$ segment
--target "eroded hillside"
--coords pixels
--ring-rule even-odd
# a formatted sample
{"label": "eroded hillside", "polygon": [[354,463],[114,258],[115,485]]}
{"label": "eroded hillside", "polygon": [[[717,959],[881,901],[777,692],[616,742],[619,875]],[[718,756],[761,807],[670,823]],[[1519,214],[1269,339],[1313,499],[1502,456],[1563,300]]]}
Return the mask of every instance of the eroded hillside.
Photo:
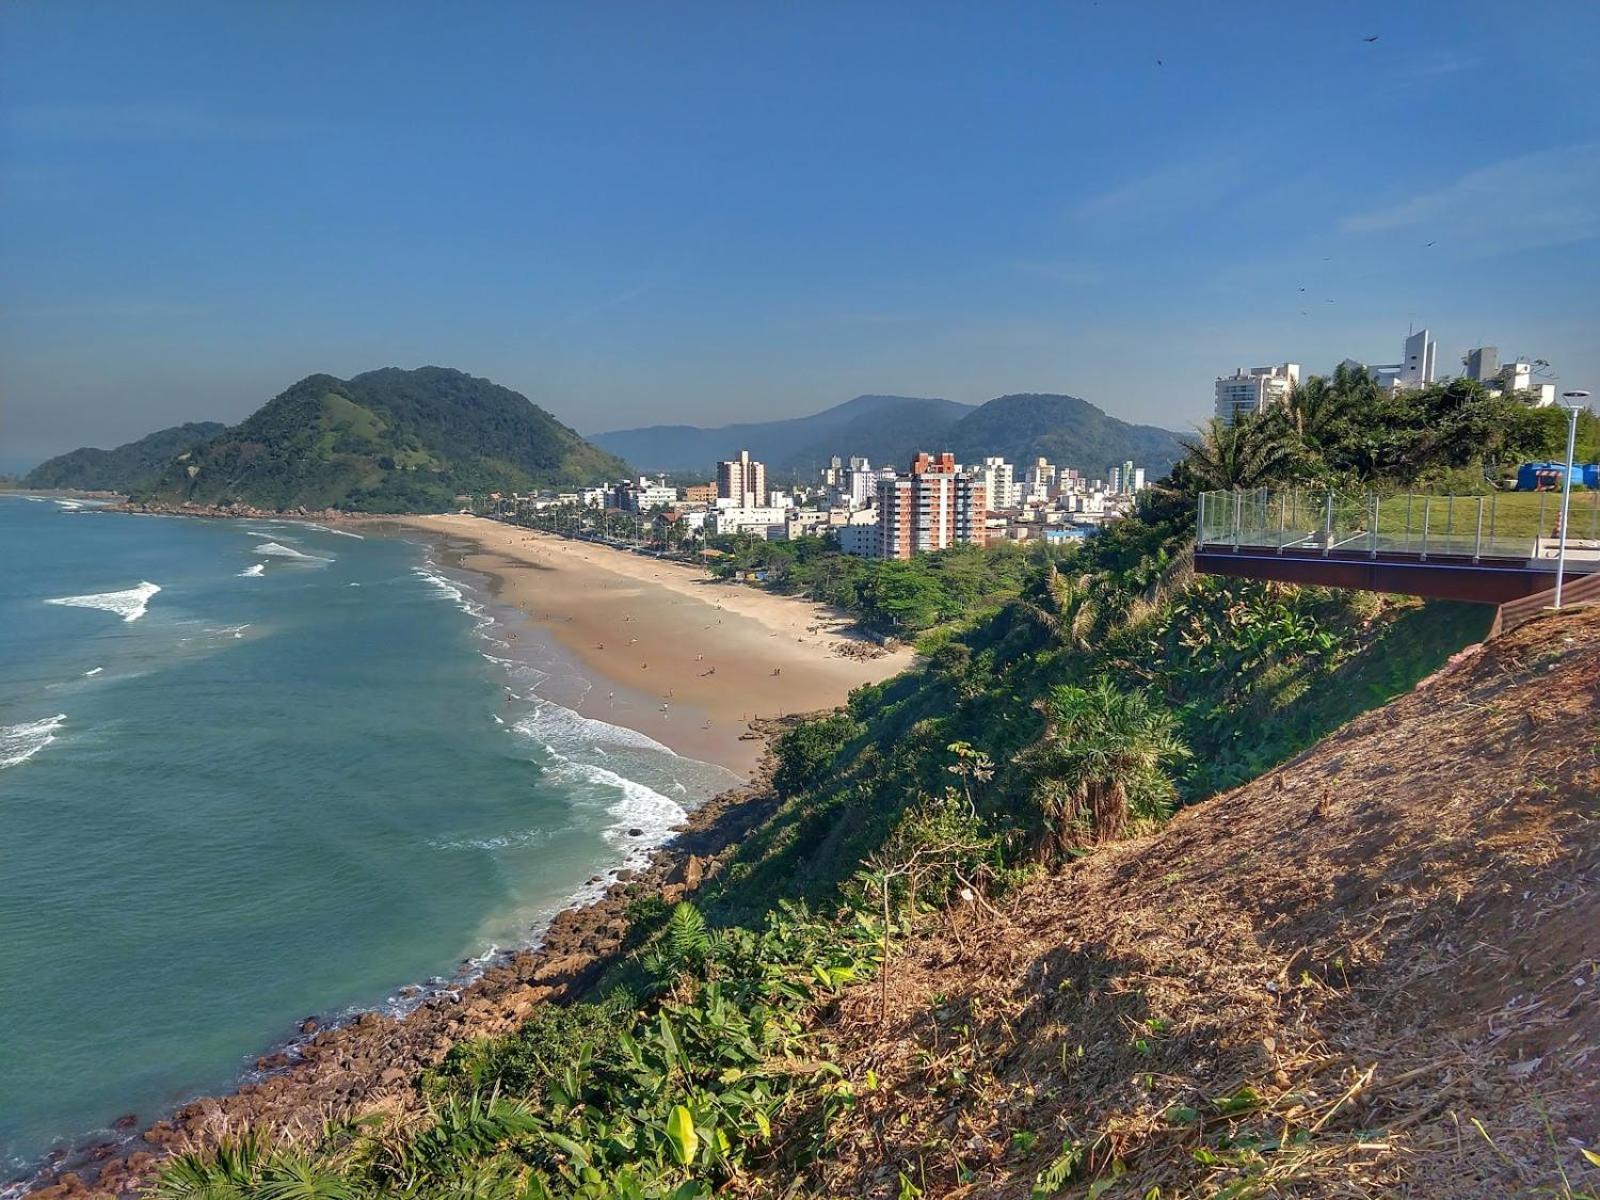
{"label": "eroded hillside", "polygon": [[885,992],[875,984],[851,990],[826,1036],[861,1092],[836,1146],[803,1180],[769,1176],[772,1189],[822,1195],[1192,1195],[1419,1196],[1590,1195],[1600,1176],[1581,1151],[1600,1147],[1600,634],[1600,609],[1548,615],[1462,656],[1412,693],[1362,717],[1262,779],[1181,813],[1159,834],[1104,849],[1000,902],[969,906],[891,960]]}

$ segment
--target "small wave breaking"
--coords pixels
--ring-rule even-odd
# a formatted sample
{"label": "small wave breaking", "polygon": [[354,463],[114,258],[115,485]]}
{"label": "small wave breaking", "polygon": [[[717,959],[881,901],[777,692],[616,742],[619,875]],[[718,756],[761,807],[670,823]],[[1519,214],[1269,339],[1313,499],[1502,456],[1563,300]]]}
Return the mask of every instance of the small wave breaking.
{"label": "small wave breaking", "polygon": [[255,553],[271,557],[322,563],[334,561],[332,557],[313,555],[292,548],[276,541],[269,541],[255,547]]}
{"label": "small wave breaking", "polygon": [[257,563],[238,573],[238,577],[251,578],[256,578],[261,577],[264,573],[266,564],[262,563]]}
{"label": "small wave breaking", "polygon": [[0,769],[16,766],[27,760],[56,740],[55,734],[67,719],[66,714],[58,714],[52,717],[32,722],[0,727]]}
{"label": "small wave breaking", "polygon": [[120,591],[47,599],[45,603],[58,606],[90,608],[114,613],[122,617],[125,622],[132,622],[145,615],[150,599],[163,589],[157,584],[143,580],[137,587]]}

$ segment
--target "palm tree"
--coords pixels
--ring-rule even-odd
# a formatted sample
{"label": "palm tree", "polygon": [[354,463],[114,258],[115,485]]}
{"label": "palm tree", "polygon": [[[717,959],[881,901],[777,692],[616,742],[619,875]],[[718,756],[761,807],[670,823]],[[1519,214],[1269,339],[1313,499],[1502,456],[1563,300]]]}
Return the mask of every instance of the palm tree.
{"label": "palm tree", "polygon": [[1152,704],[1143,691],[1121,691],[1102,675],[1091,687],[1057,686],[1039,706],[1047,721],[1043,737],[1018,758],[1036,774],[1036,795],[1052,827],[1049,833],[1059,853],[1081,842],[1085,824],[1092,840],[1111,840],[1125,835],[1131,818],[1142,823],[1157,820],[1166,813],[1174,791],[1165,767],[1190,753],[1178,736],[1176,719],[1170,711]]}
{"label": "palm tree", "polygon": [[1291,440],[1285,436],[1281,421],[1264,416],[1245,416],[1230,424],[1214,418],[1201,428],[1198,440],[1183,442],[1187,453],[1174,472],[1174,479],[1188,485],[1191,492],[1255,488],[1285,477],[1295,461]]}

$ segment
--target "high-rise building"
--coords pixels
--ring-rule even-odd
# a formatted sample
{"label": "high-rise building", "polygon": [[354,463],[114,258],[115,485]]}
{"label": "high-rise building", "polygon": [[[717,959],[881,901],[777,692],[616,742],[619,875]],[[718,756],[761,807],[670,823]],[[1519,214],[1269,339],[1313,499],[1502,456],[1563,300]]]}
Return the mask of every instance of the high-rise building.
{"label": "high-rise building", "polygon": [[1467,378],[1486,383],[1499,377],[1500,369],[1498,348],[1494,346],[1484,346],[1469,350],[1463,358]]}
{"label": "high-rise building", "polygon": [[1258,414],[1275,404],[1283,403],[1300,381],[1300,364],[1286,362],[1280,366],[1258,367],[1247,371],[1240,366],[1232,376],[1218,377],[1215,384],[1215,415],[1217,420],[1226,425],[1234,424],[1240,417]]}
{"label": "high-rise building", "polygon": [[908,559],[917,554],[944,549],[959,542],[982,545],[986,543],[987,493],[981,476],[959,472],[952,453],[944,452],[936,458],[922,452],[912,460],[908,474],[880,480],[877,486],[878,531],[877,553],[880,558]]}
{"label": "high-rise building", "polygon": [[1428,329],[1424,329],[1408,336],[1397,381],[1398,386],[1405,389],[1418,388],[1432,384],[1435,380],[1437,344],[1430,338]]}
{"label": "high-rise building", "polygon": [[986,457],[981,466],[973,469],[973,473],[981,479],[985,487],[990,509],[1007,509],[1015,507],[1020,503],[1013,466],[1001,457]]}
{"label": "high-rise building", "polygon": [[751,458],[748,450],[740,450],[739,459],[719,462],[717,474],[717,495],[719,500],[730,501],[734,508],[760,508],[766,505],[767,491],[765,465]]}

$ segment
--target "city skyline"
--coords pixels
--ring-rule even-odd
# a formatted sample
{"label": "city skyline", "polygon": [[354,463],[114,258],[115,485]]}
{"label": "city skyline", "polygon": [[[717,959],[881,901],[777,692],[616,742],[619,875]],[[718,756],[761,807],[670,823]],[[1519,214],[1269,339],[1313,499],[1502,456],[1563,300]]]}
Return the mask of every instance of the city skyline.
{"label": "city skyline", "polygon": [[[862,393],[938,396],[973,404],[1014,391],[1075,394],[1126,420],[1184,431],[1211,414],[1213,380],[1240,364],[1293,361],[1320,375],[1346,357],[1384,362],[1408,325],[1434,331],[1440,374],[1461,374],[1460,355],[1478,344],[1553,363],[1562,388],[1600,385],[1593,279],[1600,268],[1600,107],[1579,66],[1600,14],[1555,4],[1477,7],[1356,5],[1329,14],[1255,10],[1232,22],[1170,4],[1144,15],[1018,5],[986,16],[897,8],[757,12],[710,4],[670,16],[644,8],[520,13],[478,8],[451,24],[368,5],[221,10],[170,2],[154,6],[11,6],[0,13],[10,83],[0,110],[0,390],[0,458],[36,460],[83,444],[111,446],[183,420],[237,420],[304,374],[438,363],[502,381],[584,433],[659,423],[719,424],[815,412]],[[1509,43],[1495,15],[1515,12],[1518,37]]]}

